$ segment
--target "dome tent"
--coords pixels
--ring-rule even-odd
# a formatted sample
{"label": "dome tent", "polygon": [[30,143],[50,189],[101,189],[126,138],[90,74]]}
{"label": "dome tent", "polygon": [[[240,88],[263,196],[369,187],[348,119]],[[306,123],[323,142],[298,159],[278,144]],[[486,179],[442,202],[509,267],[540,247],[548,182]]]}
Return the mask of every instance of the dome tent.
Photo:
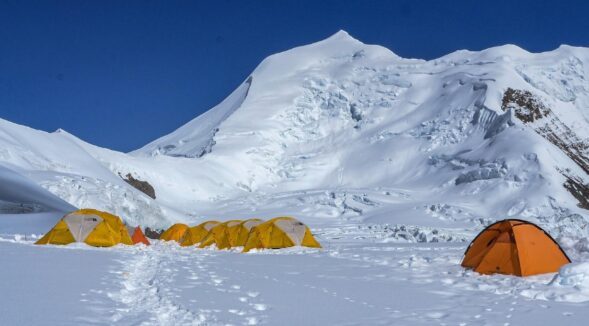
{"label": "dome tent", "polygon": [[133,244],[126,227],[119,217],[106,212],[93,209],[80,209],[66,215],[47,233],[35,243],[39,245],[52,244],[63,245],[75,242],[83,242],[89,245],[99,247],[106,247],[113,246],[120,243],[129,245]]}
{"label": "dome tent", "polygon": [[187,235],[188,229],[189,231],[189,226],[185,224],[180,223],[176,223],[171,226],[160,235],[160,240],[167,241],[177,241],[178,243],[182,243]]}
{"label": "dome tent", "polygon": [[216,221],[207,221],[193,227],[188,228],[189,236],[184,239],[181,243],[182,246],[190,246],[198,244],[207,236],[212,228],[220,223]]}
{"label": "dome tent", "polygon": [[131,229],[129,232],[130,236],[131,234],[131,239],[134,245],[135,244],[142,243],[146,245],[150,245],[149,241],[141,229],[140,226],[138,226],[134,228],[131,227]]}
{"label": "dome tent", "polygon": [[492,274],[496,273],[523,276],[527,276],[546,273],[557,272],[562,266],[571,262],[567,255],[553,238],[541,228],[531,222],[515,219],[509,219],[496,222],[484,229],[471,243],[465,252],[465,256],[461,265],[482,274]]}
{"label": "dome tent", "polygon": [[253,227],[248,235],[248,239],[244,247],[243,252],[247,252],[253,249],[275,249],[296,246],[303,246],[315,248],[321,248],[321,246],[314,237],[309,229],[306,225],[292,217],[277,217]]}
{"label": "dome tent", "polygon": [[243,221],[239,224],[227,227],[227,229],[229,244],[232,247],[240,247],[245,246],[248,239],[249,234],[252,228],[264,222],[260,219],[253,218],[255,219],[250,219]]}
{"label": "dome tent", "polygon": [[229,238],[228,228],[234,226],[241,224],[243,222],[240,220],[231,220],[215,225],[204,238],[198,247],[203,248],[216,244],[217,249],[226,249],[231,247],[230,243]]}

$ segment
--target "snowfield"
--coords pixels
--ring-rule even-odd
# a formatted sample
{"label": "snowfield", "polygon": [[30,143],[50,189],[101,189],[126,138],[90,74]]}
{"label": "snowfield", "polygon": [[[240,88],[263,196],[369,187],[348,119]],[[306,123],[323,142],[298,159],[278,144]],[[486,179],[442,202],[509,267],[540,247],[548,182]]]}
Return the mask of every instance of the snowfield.
{"label": "snowfield", "polygon": [[[22,325],[64,325],[95,324],[140,325],[296,325],[304,324],[373,325],[517,325],[532,323],[540,325],[583,325],[589,316],[586,302],[589,292],[586,281],[587,265],[579,264],[564,268],[560,274],[521,278],[509,276],[484,276],[465,270],[459,266],[467,242],[430,242],[382,241],[382,232],[351,231],[358,226],[316,229],[316,234],[325,246],[323,250],[297,248],[241,254],[237,251],[219,251],[212,249],[183,248],[173,243],[156,243],[149,247],[140,246],[97,249],[82,245],[62,247],[36,247],[27,240],[0,241],[0,251],[6,264],[2,275],[21,280],[18,284],[5,283],[0,307],[3,317]],[[46,314],[22,314],[44,306]],[[28,291],[22,291],[22,283],[26,283]]]}
{"label": "snowfield", "polygon": [[[3,264],[0,303],[1,321],[13,325],[74,325],[87,324],[148,325],[331,325],[523,325],[585,324],[589,316],[589,80],[589,49],[564,46],[550,52],[534,54],[510,44],[477,52],[461,50],[431,61],[402,58],[381,46],[367,45],[341,31],[327,39],[268,57],[220,104],[171,133],[127,154],[91,145],[61,129],[50,134],[0,119],[0,254]],[[208,219],[221,220],[293,216],[308,224],[324,248],[320,250],[298,248],[248,253],[182,247],[157,241],[150,247],[91,248],[84,245],[39,247],[31,244],[67,212],[76,208],[97,208],[120,215],[128,224],[162,229],[176,222],[195,224]],[[541,226],[559,242],[573,261],[558,273],[524,278],[480,275],[459,267],[465,249],[476,234],[493,221],[512,217],[528,220]],[[123,179],[128,175],[153,187],[156,196],[148,196]]]}

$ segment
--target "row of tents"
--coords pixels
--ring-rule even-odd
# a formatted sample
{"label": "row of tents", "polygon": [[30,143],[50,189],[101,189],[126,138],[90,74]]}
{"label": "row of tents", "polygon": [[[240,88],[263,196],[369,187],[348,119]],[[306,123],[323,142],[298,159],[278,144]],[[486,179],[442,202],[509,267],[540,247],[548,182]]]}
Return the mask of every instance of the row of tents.
{"label": "row of tents", "polygon": [[247,252],[253,249],[275,249],[296,246],[316,248],[322,247],[305,224],[291,217],[278,217],[267,221],[259,219],[237,220],[232,220],[224,222],[208,221],[192,227],[185,224],[175,224],[161,234],[160,240],[171,241],[176,241],[182,246],[196,246],[203,248],[215,245],[217,249],[226,249],[236,247],[243,247],[243,252]]}
{"label": "row of tents", "polygon": [[[243,251],[247,252],[253,249],[274,249],[299,246],[322,248],[306,225],[292,217],[278,217],[267,221],[259,219],[237,220],[231,220],[226,222],[208,221],[192,227],[185,224],[174,224],[160,235],[160,240],[169,241],[176,241],[182,246],[198,246],[202,248],[214,245],[219,249],[224,249],[236,247],[244,247]],[[99,247],[107,247],[119,244],[131,245],[141,243],[149,245],[150,243],[140,227],[128,228],[119,217],[106,212],[93,209],[81,209],[65,215],[53,228],[35,243],[40,245],[49,244],[63,245],[76,242],[83,242],[89,245]]]}
{"label": "row of tents", "polygon": [[[524,276],[557,272],[562,266],[571,262],[570,258],[553,238],[537,225],[527,221],[515,219],[497,221],[487,227],[475,237],[466,250],[461,265],[482,274],[502,274]],[[203,248],[214,245],[219,249],[243,247],[243,253],[255,249],[273,249],[300,246],[322,248],[306,225],[291,217],[278,217],[267,221],[258,219],[234,220],[224,222],[208,221],[192,227],[185,224],[174,224],[160,235],[159,239],[165,241],[176,241],[182,246],[196,246]],[[63,245],[76,242],[83,242],[92,246],[105,247],[121,244],[131,245],[141,243],[149,245],[149,241],[139,227],[129,229],[118,216],[92,209],[82,209],[66,215],[46,234],[35,243]]]}

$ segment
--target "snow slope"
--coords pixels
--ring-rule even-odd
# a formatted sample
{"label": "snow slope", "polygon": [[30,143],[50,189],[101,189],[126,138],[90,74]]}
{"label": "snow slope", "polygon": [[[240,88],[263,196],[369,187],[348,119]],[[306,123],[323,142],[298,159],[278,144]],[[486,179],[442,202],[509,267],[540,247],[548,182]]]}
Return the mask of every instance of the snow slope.
{"label": "snow slope", "polygon": [[[264,214],[264,209],[282,207],[285,214],[312,215],[310,223],[328,223],[333,218],[381,223],[392,222],[429,226],[476,225],[515,215],[549,225],[566,218],[581,226],[585,223],[586,210],[579,208],[579,200],[569,192],[589,182],[584,140],[589,136],[587,119],[589,103],[586,63],[589,59],[589,50],[564,46],[547,53],[533,54],[510,44],[478,52],[458,51],[432,61],[402,58],[383,47],[364,44],[342,31],[325,40],[267,57],[227,99],[209,111],[171,133],[127,155],[90,145],[63,131],[49,134],[2,122],[4,152],[1,161],[24,174],[75,206],[96,206],[117,211],[131,222],[162,227],[173,220],[196,221],[206,217],[227,218]],[[529,93],[533,99],[550,112],[532,122],[520,119],[527,109],[505,99],[508,88]],[[129,174],[154,186],[157,197],[155,201],[133,190],[118,176]]]}
{"label": "snow slope", "polygon": [[[435,225],[459,221],[468,222],[518,216],[549,223],[567,216],[578,220],[587,213],[578,207],[579,202],[563,186],[567,179],[562,170],[588,183],[587,172],[561,149],[539,132],[539,125],[559,123],[553,128],[574,130],[576,139],[585,140],[589,134],[587,119],[589,85],[586,79],[589,50],[564,46],[549,53],[532,54],[511,44],[478,52],[459,51],[432,61],[404,59],[379,46],[365,45],[342,31],[323,41],[274,55],[263,61],[240,87],[221,104],[172,133],[131,154],[138,158],[173,156],[199,157],[176,164],[158,164],[157,170],[174,181],[172,187],[160,182],[148,166],[136,167],[163,190],[162,201],[169,203],[191,203],[176,190],[184,183],[173,174],[177,166],[191,186],[182,190],[182,194],[189,193],[196,211],[205,215],[212,214],[221,205],[242,201],[263,203],[255,206],[254,211],[261,210],[270,202],[286,200],[281,206],[292,208],[292,197],[317,211],[317,216],[358,218],[379,222],[408,220],[418,224]],[[530,124],[522,121],[513,113],[517,110],[502,103],[508,88],[527,91],[550,109],[550,116]],[[122,169],[122,159],[109,163],[97,150],[93,154],[115,171]]]}
{"label": "snow slope", "polygon": [[[29,197],[7,198],[10,202],[28,204],[33,196],[37,202],[32,202],[64,211],[70,211],[75,207],[81,208],[92,207],[113,212],[125,217],[132,225],[141,224],[165,225],[169,222],[167,214],[174,216],[174,210],[166,210],[147,196],[131,187],[118,176],[106,168],[74,141],[75,137],[62,130],[50,133],[35,130],[0,119],[0,173],[0,177],[8,177],[5,171],[15,171],[11,175],[19,174],[18,180],[13,178],[13,184],[19,184],[22,191],[6,183],[0,196],[13,196],[25,193]],[[47,194],[53,194],[68,203],[59,203],[53,199],[54,203],[50,205]],[[32,188],[34,184],[39,185],[50,192],[41,193],[42,188]],[[170,212],[164,215],[164,211]]]}
{"label": "snow slope", "polygon": [[41,234],[45,232],[54,225],[56,220],[66,213],[76,208],[51,193],[32,181],[14,171],[0,165],[0,235],[13,234]]}
{"label": "snow slope", "polygon": [[0,208],[3,213],[33,212],[44,211],[52,211],[65,212],[70,211],[75,208],[38,185],[32,181],[17,173],[0,165]]}

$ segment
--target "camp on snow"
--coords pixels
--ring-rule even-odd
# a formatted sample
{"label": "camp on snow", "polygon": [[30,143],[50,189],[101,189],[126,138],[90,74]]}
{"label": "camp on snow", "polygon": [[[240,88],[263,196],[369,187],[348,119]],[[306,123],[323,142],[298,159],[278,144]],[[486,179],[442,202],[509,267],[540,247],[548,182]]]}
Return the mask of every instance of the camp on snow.
{"label": "camp on snow", "polygon": [[292,217],[278,217],[265,222],[259,219],[237,220],[232,220],[221,223],[216,221],[210,221],[204,222],[192,228],[184,224],[175,224],[162,233],[160,240],[177,242],[182,246],[198,245],[201,249],[214,245],[218,249],[225,249],[235,247],[244,247],[243,252],[247,252],[253,249],[276,249],[297,246],[303,246],[315,248],[322,248],[306,225]]}
{"label": "camp on snow", "polygon": [[526,276],[556,272],[564,265],[571,262],[566,254],[559,245],[551,236],[538,226],[530,222],[516,219],[509,219],[496,222],[484,229],[471,243],[467,249],[462,263],[463,267],[471,268],[475,271],[482,274],[492,274],[496,273],[520,276]]}
{"label": "camp on snow", "polygon": [[[322,248],[306,225],[292,217],[278,217],[264,222],[260,219],[232,220],[221,223],[217,221],[207,221],[193,227],[180,223],[171,226],[161,234],[160,241],[174,241],[183,246],[190,246],[197,245],[201,248],[215,245],[217,249],[224,249],[236,247],[243,247],[243,252],[247,252],[253,249],[275,249],[298,246]],[[76,242],[83,242],[91,246],[106,247],[122,244],[132,245],[140,244],[151,245],[149,241],[139,226],[135,227],[126,226],[119,216],[93,209],[80,209],[66,215],[46,234],[34,244],[58,244],[63,245]]]}
{"label": "camp on snow", "polygon": [[126,227],[119,217],[106,212],[92,209],[80,209],[66,215],[47,233],[35,243],[39,245],[52,244],[63,245],[76,242],[83,242],[89,245],[99,247],[109,247],[118,244],[123,244],[132,245],[133,243]]}

